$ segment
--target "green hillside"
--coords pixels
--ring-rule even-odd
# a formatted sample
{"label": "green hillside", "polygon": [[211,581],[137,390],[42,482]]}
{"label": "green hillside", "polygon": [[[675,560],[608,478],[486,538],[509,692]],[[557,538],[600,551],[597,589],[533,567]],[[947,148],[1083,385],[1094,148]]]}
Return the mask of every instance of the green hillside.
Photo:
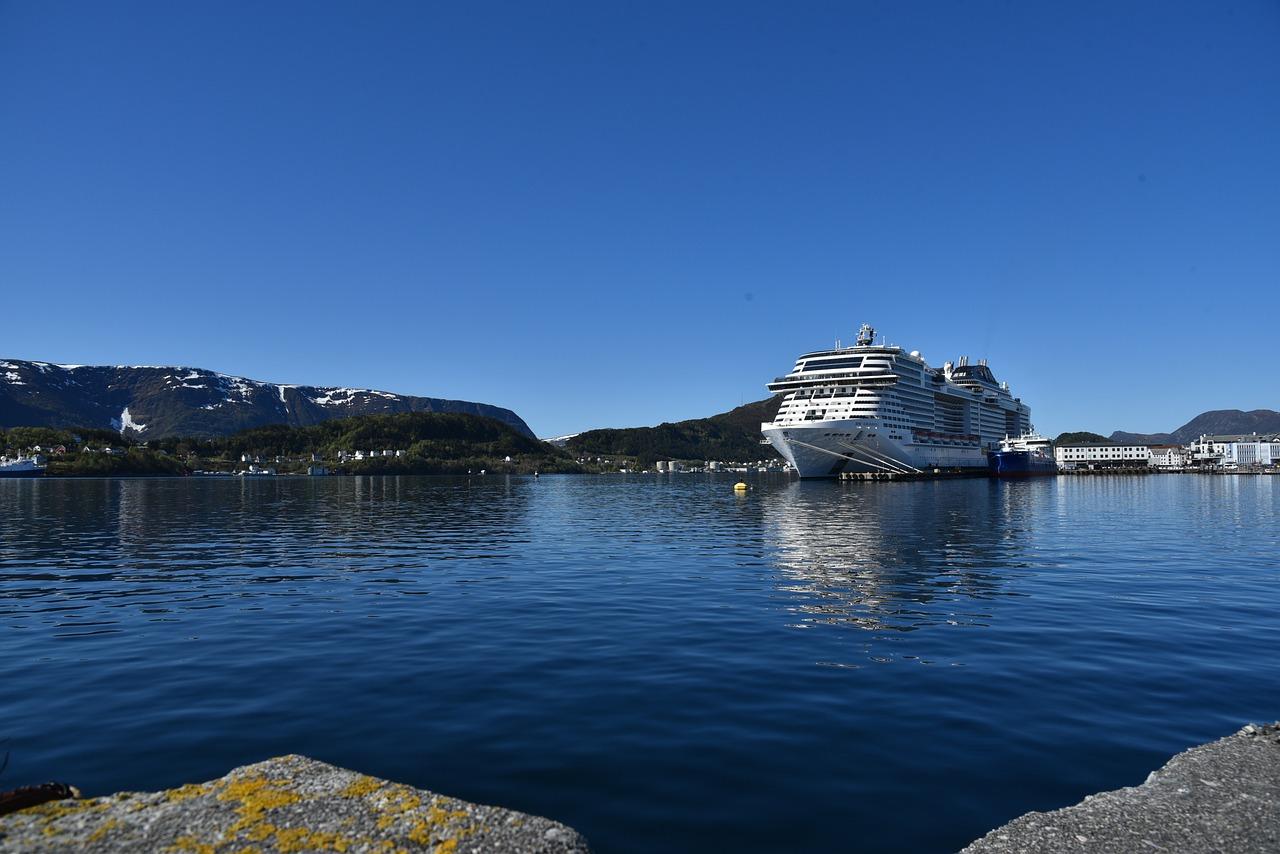
{"label": "green hillside", "polygon": [[1116,444],[1112,440],[1095,433],[1084,431],[1076,432],[1065,432],[1061,434],[1054,440],[1055,444],[1078,445],[1084,444],[1105,445],[1109,445]]}
{"label": "green hillside", "polygon": [[[327,465],[349,474],[378,474],[449,473],[485,468],[494,469],[510,455],[515,471],[573,471],[578,467],[565,452],[521,433],[508,424],[489,417],[457,413],[416,413],[360,416],[331,420],[304,427],[277,425],[249,429],[229,436],[204,439],[169,439],[149,444],[181,458],[192,454],[204,460],[238,460],[241,455],[294,458],[319,454]],[[336,463],[339,452],[376,451],[405,451],[401,457],[380,457]]]}
{"label": "green hillside", "polygon": [[[251,428],[229,436],[210,438],[170,438],[141,443],[113,432],[93,429],[60,430],[40,427],[20,427],[0,432],[0,448],[12,453],[31,452],[38,444],[49,458],[48,475],[78,476],[187,474],[193,471],[229,471],[246,468],[240,459],[244,454],[282,472],[305,473],[314,453],[331,472],[347,474],[448,474],[482,470],[524,472],[577,472],[582,468],[564,451],[523,434],[507,423],[479,415],[422,412],[359,416],[332,420],[304,427],[277,425]],[[404,451],[404,455],[339,461],[339,451]],[[50,451],[61,445],[66,453]],[[104,449],[109,446],[117,452],[109,455]]]}
{"label": "green hillside", "polygon": [[775,417],[781,398],[771,398],[743,405],[728,412],[706,418],[694,419],[648,427],[591,430],[570,438],[565,445],[575,455],[621,455],[636,458],[639,465],[648,466],[659,460],[698,460],[751,461],[773,457],[776,452],[760,444],[760,424]]}

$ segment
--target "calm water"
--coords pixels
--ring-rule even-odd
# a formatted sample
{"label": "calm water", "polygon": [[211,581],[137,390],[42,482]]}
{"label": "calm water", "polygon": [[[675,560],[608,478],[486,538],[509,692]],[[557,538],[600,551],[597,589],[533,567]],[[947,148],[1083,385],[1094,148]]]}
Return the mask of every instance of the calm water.
{"label": "calm water", "polygon": [[1170,753],[1280,713],[1280,478],[1167,476],[847,485],[763,479],[741,499],[725,477],[615,477],[0,481],[0,733],[13,757],[1,784],[63,779],[92,793],[162,787],[220,776],[233,766],[292,751],[461,797],[548,815],[583,830],[599,851],[823,848],[870,851],[953,850],[1025,810],[1061,807],[1097,790],[1138,783]]}

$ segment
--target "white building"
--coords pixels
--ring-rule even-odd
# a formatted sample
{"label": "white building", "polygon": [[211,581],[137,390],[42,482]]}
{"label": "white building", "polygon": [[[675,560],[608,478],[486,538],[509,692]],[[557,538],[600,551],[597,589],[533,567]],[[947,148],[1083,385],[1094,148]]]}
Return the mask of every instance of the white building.
{"label": "white building", "polygon": [[1114,467],[1136,467],[1151,465],[1152,454],[1148,445],[1106,445],[1090,444],[1088,445],[1060,445],[1055,448],[1055,460],[1062,469]]}
{"label": "white building", "polygon": [[1151,457],[1150,465],[1155,468],[1168,469],[1182,468],[1190,464],[1191,454],[1186,448],[1178,445],[1151,445],[1150,449]]}
{"label": "white building", "polygon": [[1191,456],[1195,464],[1210,467],[1232,469],[1280,465],[1280,434],[1268,435],[1246,434],[1242,435],[1203,435],[1190,446]]}

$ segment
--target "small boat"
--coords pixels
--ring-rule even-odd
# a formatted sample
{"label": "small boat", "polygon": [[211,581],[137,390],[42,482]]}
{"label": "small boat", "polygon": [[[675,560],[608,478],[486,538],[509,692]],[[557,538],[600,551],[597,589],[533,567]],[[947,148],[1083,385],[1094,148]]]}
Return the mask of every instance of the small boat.
{"label": "small boat", "polygon": [[1033,432],[1014,438],[1006,437],[1001,443],[999,449],[988,452],[988,468],[991,475],[998,477],[1025,477],[1051,475],[1057,474],[1058,470],[1050,440]]}
{"label": "small boat", "polygon": [[19,457],[12,459],[5,457],[0,457],[0,478],[21,478],[41,477],[45,475],[46,469],[38,457]]}

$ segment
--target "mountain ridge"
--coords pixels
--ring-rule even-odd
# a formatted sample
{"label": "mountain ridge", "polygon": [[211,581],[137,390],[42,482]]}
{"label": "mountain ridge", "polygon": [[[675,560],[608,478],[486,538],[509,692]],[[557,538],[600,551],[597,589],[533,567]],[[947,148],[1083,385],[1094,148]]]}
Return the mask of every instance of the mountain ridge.
{"label": "mountain ridge", "polygon": [[1258,409],[1247,411],[1236,409],[1204,411],[1174,431],[1165,433],[1139,433],[1115,430],[1109,437],[1114,442],[1132,444],[1188,444],[1203,435],[1240,435],[1254,433],[1280,433],[1280,412],[1267,409]]}
{"label": "mountain ridge", "polygon": [[300,427],[355,415],[436,412],[482,415],[503,422],[529,438],[536,438],[526,423],[514,411],[486,403],[405,395],[373,389],[266,382],[187,366],[104,366],[72,365],[8,358],[0,360],[0,427],[30,426],[111,428],[134,437],[146,439],[176,436],[209,437],[226,435],[249,428],[277,424]]}

